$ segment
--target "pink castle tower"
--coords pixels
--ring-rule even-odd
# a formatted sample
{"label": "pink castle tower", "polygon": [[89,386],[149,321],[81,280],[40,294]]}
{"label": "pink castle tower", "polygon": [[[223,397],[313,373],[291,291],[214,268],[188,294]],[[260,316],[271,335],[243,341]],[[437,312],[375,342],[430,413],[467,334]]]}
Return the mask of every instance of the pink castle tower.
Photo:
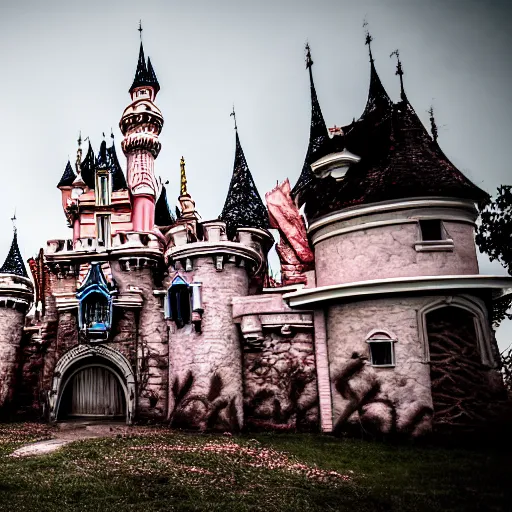
{"label": "pink castle tower", "polygon": [[160,88],[157,78],[149,58],[146,63],[142,42],[141,41],[138,64],[133,83],[130,89],[132,102],[124,111],[119,125],[124,137],[122,144],[122,148],[127,158],[127,172],[129,188],[133,198],[132,222],[134,231],[151,232],[154,225],[155,203],[160,191],[154,172],[154,161],[160,152],[161,146],[158,137],[161,132],[163,124],[163,117],[160,111],[153,102]]}

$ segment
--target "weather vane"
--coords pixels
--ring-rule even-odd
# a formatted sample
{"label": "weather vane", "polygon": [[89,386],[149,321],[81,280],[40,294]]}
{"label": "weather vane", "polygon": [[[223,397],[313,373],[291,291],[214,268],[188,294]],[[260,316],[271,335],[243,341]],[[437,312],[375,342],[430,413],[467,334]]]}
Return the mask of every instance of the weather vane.
{"label": "weather vane", "polygon": [[365,30],[365,36],[366,34],[365,41],[365,45],[368,45],[369,49],[369,52],[370,60],[373,64],[373,58],[371,48],[371,43],[373,39],[367,27],[368,23],[366,19],[366,17],[363,22],[363,27]]}
{"label": "weather vane", "polygon": [[390,58],[391,58],[396,55],[397,61],[396,75],[399,75],[401,88],[401,94],[402,100],[404,99],[405,95],[403,83],[403,69],[401,63],[398,49],[397,49],[390,54]]}
{"label": "weather vane", "polygon": [[313,61],[311,56],[310,45],[309,47],[309,42],[306,42],[305,48],[306,52],[306,68],[309,69],[313,65]]}
{"label": "weather vane", "polygon": [[139,20],[139,26],[138,30],[140,34],[140,39],[142,42],[142,34],[143,30],[141,22],[141,20]]}
{"label": "weather vane", "polygon": [[230,112],[230,116],[233,116],[234,120],[234,129],[237,130],[236,113],[235,114],[234,103],[233,105],[233,109],[231,113]]}
{"label": "weather vane", "polygon": [[434,142],[437,142],[438,134],[438,130],[437,125],[435,121],[434,112],[433,106],[431,105],[428,111],[427,111],[430,116],[431,127],[431,131]]}

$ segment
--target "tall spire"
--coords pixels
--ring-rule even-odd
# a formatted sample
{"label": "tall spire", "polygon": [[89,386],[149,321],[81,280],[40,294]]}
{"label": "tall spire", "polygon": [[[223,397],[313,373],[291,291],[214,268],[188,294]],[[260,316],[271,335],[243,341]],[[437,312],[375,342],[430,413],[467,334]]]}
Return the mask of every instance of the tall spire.
{"label": "tall spire", "polygon": [[[365,29],[365,44],[368,45],[370,64],[370,82],[367,102],[362,117],[363,118],[375,110],[381,110],[390,111],[392,104],[391,100],[383,86],[375,67],[374,60],[371,49],[371,45],[373,38],[366,27]],[[368,26],[366,20],[363,25],[364,27]]]}
{"label": "tall spire", "polygon": [[141,22],[139,22],[140,42],[139,56],[134,79],[129,91],[131,93],[137,88],[146,86],[151,87],[154,89],[156,95],[160,89],[156,74],[149,58],[146,64],[142,39],[142,29]]}
{"label": "tall spire", "polygon": [[[85,157],[80,165],[81,171],[81,176],[85,184],[91,189],[95,189],[95,157],[93,149],[90,140],[88,140],[88,149]],[[85,140],[89,139],[87,137]],[[80,151],[81,154],[81,148]]]}
{"label": "tall spire", "polygon": [[18,246],[17,237],[17,229],[15,223],[16,218],[14,214],[14,217],[10,220],[13,220],[13,238],[11,246],[8,254],[3,264],[0,268],[0,273],[9,274],[13,274],[24,277],[29,278]]}
{"label": "tall spire", "polygon": [[238,132],[236,130],[236,146],[233,173],[225,203],[220,218],[226,223],[228,236],[231,239],[235,236],[237,228],[244,227],[252,228],[269,229],[269,224],[268,213],[264,205],[258,192],[251,173],[248,167],[243,150],[240,143]]}
{"label": "tall spire", "polygon": [[394,56],[396,56],[397,60],[397,65],[395,74],[399,76],[400,81],[401,93],[401,97],[402,101],[406,101],[406,97],[404,88],[403,79],[403,70],[402,65],[400,60],[399,51],[397,48],[395,51],[394,51],[390,54],[390,58]]}
{"label": "tall spire", "polygon": [[187,182],[185,165],[185,161],[183,156],[182,155],[180,162],[180,194],[181,196],[188,195],[187,186]]}
{"label": "tall spire", "polygon": [[310,165],[316,159],[315,156],[321,157],[325,155],[316,155],[319,149],[328,146],[330,140],[326,124],[324,120],[320,105],[318,100],[312,72],[313,61],[309,44],[308,42],[305,47],[306,53],[306,68],[308,69],[310,81],[311,111],[310,132],[308,148],[300,177],[291,192],[292,197],[296,197],[297,194],[309,184],[314,177],[312,173]]}

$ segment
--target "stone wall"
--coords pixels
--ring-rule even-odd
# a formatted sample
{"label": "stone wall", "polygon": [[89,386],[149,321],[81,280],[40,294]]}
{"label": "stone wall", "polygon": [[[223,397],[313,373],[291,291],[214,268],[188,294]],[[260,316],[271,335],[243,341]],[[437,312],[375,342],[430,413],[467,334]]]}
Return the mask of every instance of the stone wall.
{"label": "stone wall", "polygon": [[167,414],[168,390],[168,342],[167,325],[164,318],[161,299],[152,292],[160,287],[162,283],[155,283],[155,270],[145,267],[127,271],[121,270],[118,261],[111,261],[112,272],[120,296],[129,292],[130,286],[139,289],[142,295],[143,303],[140,311],[136,309],[124,309],[114,306],[114,319],[116,323],[113,327],[111,346],[121,352],[133,366],[137,381],[138,407],[137,415],[142,418],[164,419]]}
{"label": "stone wall", "polygon": [[12,308],[2,307],[0,310],[0,411],[10,405],[12,401],[19,361],[20,353],[20,345],[22,336],[25,314],[17,309]]}
{"label": "stone wall", "polygon": [[243,372],[244,382],[244,405],[245,423],[248,428],[257,428],[279,430],[317,430],[319,418],[317,382],[312,331],[284,335],[278,332],[266,332],[265,338],[255,347],[246,342],[244,346]]}
{"label": "stone wall", "polygon": [[[417,311],[426,299],[406,298],[377,299],[347,304],[337,304],[329,307],[327,315],[327,336],[333,403],[333,423],[335,433],[360,429],[375,434],[389,434],[398,433],[414,437],[427,433],[431,430],[432,404],[430,389],[430,370],[424,356],[424,347],[420,339],[417,322]],[[376,329],[389,332],[398,341],[394,344],[396,365],[392,368],[375,368],[369,362],[369,348],[366,340],[369,333]]]}
{"label": "stone wall", "polygon": [[[172,322],[169,338],[169,374],[170,382],[169,405],[170,418],[172,426],[201,429],[237,430],[243,426],[242,371],[242,356],[238,330],[232,319],[232,297],[248,295],[248,276],[245,268],[232,261],[225,262],[223,270],[217,271],[212,257],[194,258],[192,272],[181,272],[186,282],[198,281],[202,283],[202,299],[204,311],[202,318],[202,332],[196,332],[193,325],[189,324],[177,329]],[[176,273],[171,273],[165,287],[170,285],[171,280]]]}
{"label": "stone wall", "polygon": [[454,241],[453,251],[417,252],[413,244],[421,239],[417,223],[397,224],[355,231],[331,237],[317,243],[314,247],[317,286],[323,286],[376,279],[404,277],[470,274],[478,274],[473,225],[466,223],[443,221],[448,234]]}

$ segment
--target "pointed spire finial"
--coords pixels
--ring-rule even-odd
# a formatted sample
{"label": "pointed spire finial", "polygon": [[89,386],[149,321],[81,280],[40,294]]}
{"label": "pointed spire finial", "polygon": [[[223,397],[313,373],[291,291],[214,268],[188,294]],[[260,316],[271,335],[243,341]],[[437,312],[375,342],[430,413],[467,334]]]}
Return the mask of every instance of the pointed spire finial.
{"label": "pointed spire finial", "polygon": [[311,52],[309,44],[309,42],[306,42],[305,48],[306,52],[306,68],[309,69],[311,68],[314,63],[311,56]]}
{"label": "pointed spire finial", "polygon": [[13,217],[11,219],[13,226],[13,231],[15,235],[17,233],[17,229],[16,220],[17,220],[16,213],[16,209],[15,207]]}
{"label": "pointed spire finial", "polygon": [[366,19],[366,17],[363,22],[363,27],[365,30],[365,45],[368,45],[369,51],[370,62],[372,63],[374,62],[371,49],[371,43],[373,40],[373,38],[369,32],[368,28],[367,30],[368,23]]}
{"label": "pointed spire finial", "polygon": [[235,110],[234,105],[233,103],[232,113],[231,111],[230,116],[233,116],[234,120],[234,128],[237,132],[236,112],[235,114]]}
{"label": "pointed spire finial", "polygon": [[390,54],[390,58],[391,58],[396,55],[397,61],[397,66],[395,74],[399,76],[400,80],[401,92],[401,97],[404,102],[405,98],[405,94],[403,82],[403,70],[399,55],[399,50],[397,49]]}
{"label": "pointed spire finial", "polygon": [[139,20],[139,28],[137,29],[139,32],[140,36],[140,40],[142,43],[142,34],[143,30],[141,20]]}
{"label": "pointed spire finial", "polygon": [[434,112],[434,111],[432,104],[427,112],[429,113],[430,117],[431,127],[431,131],[434,142],[437,142],[438,135],[438,131],[437,126],[435,121]]}
{"label": "pointed spire finial", "polygon": [[111,126],[111,132],[110,136],[113,141],[115,137],[114,136],[113,130]]}
{"label": "pointed spire finial", "polygon": [[185,166],[185,160],[183,156],[182,155],[180,162],[180,173],[181,177],[180,182],[180,196],[183,196],[188,195],[187,186],[187,182]]}

